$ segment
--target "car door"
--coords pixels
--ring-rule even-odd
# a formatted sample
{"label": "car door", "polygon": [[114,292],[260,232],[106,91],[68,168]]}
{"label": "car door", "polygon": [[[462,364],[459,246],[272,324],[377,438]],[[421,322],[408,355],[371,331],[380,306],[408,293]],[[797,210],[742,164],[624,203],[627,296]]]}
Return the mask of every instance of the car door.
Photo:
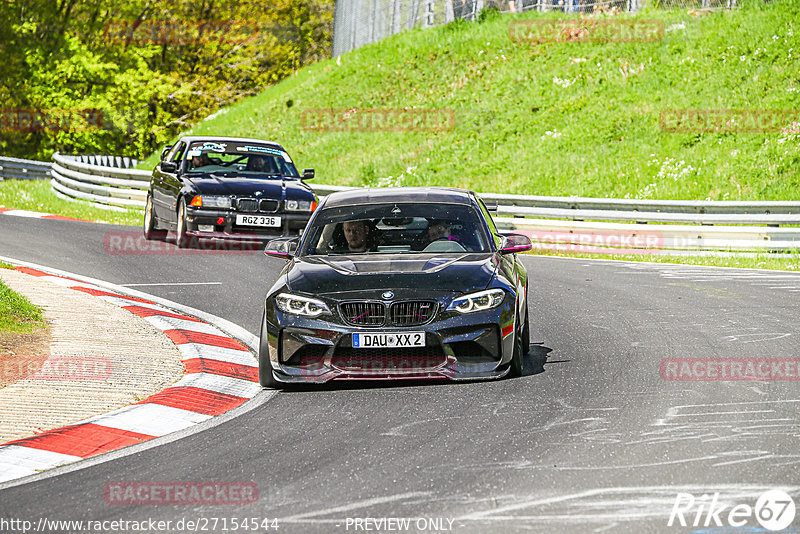
{"label": "car door", "polygon": [[165,162],[171,162],[176,164],[177,170],[173,172],[164,170],[161,163],[156,168],[154,172],[153,189],[153,204],[156,215],[160,220],[165,221],[171,224],[175,224],[177,220],[176,215],[176,210],[177,196],[181,188],[182,184],[180,177],[181,166],[186,147],[186,143],[181,141],[176,144],[165,159]]}

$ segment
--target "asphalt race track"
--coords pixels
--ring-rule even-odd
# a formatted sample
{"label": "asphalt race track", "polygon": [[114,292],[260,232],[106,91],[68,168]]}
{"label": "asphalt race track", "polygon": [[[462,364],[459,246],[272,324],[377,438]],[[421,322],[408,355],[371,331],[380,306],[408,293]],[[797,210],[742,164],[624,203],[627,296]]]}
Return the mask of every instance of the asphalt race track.
{"label": "asphalt race track", "polygon": [[[522,378],[490,382],[431,384],[346,384],[281,392],[252,409],[221,424],[168,443],[79,470],[0,490],[0,517],[33,520],[168,520],[210,518],[279,518],[280,532],[357,532],[355,518],[413,518],[437,532],[708,532],[705,513],[693,529],[697,506],[686,513],[688,527],[667,524],[678,492],[717,497],[728,508],[720,516],[724,522],[734,504],[753,505],[764,490],[785,489],[800,503],[800,383],[795,380],[679,381],[662,379],[659,366],[664,358],[796,358],[800,353],[800,274],[532,257],[524,259],[530,275],[531,352]],[[130,287],[223,317],[257,335],[263,297],[283,263],[260,254],[109,254],[103,244],[107,233],[132,230],[124,227],[0,216],[0,254]],[[258,503],[241,506],[106,505],[103,487],[114,481],[248,481],[259,486]]]}

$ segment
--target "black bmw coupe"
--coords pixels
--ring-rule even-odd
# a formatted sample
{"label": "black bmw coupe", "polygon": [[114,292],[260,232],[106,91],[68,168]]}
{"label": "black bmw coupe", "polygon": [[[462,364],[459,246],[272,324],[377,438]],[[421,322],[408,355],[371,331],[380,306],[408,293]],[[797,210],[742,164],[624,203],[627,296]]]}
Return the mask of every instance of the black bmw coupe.
{"label": "black bmw coupe", "polygon": [[165,239],[169,230],[176,232],[176,243],[183,248],[198,239],[234,239],[238,241],[260,241],[279,236],[297,235],[304,228],[317,204],[316,195],[303,181],[314,177],[314,169],[305,169],[301,177],[287,152],[277,143],[254,139],[219,137],[183,137],[171,146],[164,147],[161,160],[153,171],[145,207],[144,234],[147,239]]}
{"label": "black bmw coupe", "polygon": [[261,386],[273,387],[300,382],[320,383],[335,379],[484,379],[521,374],[529,343],[529,324],[527,300],[527,273],[516,254],[531,249],[531,242],[525,235],[500,235],[485,204],[474,192],[444,188],[382,188],[337,192],[324,198],[301,237],[275,239],[269,242],[264,253],[289,261],[266,296],[260,336],[259,373]]}

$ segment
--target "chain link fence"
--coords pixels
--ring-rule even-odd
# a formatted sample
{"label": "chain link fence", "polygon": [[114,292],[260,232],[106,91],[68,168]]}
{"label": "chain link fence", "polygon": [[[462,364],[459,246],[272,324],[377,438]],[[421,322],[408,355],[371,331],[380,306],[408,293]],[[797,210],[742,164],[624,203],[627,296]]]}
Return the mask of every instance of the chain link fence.
{"label": "chain link fence", "polygon": [[722,9],[737,7],[738,0],[337,0],[335,9],[333,43],[333,57],[340,55],[404,30],[418,27],[425,28],[448,23],[457,19],[476,20],[484,9],[495,8],[504,13],[531,11],[555,11],[578,14],[600,11],[621,12],[637,12],[647,3],[666,9]]}

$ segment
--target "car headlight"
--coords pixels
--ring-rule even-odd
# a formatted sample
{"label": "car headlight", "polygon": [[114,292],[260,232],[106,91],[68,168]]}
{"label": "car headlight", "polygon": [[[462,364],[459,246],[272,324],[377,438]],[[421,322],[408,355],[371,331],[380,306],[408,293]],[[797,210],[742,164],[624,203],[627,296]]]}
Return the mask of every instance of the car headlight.
{"label": "car headlight", "polygon": [[193,198],[189,205],[196,207],[221,208],[231,208],[231,197],[222,196],[198,195],[193,197]]}
{"label": "car headlight", "polygon": [[455,299],[451,302],[447,309],[449,311],[456,311],[463,314],[486,310],[497,307],[502,303],[506,293],[501,289],[491,289],[462,296]]}
{"label": "car headlight", "polygon": [[317,203],[315,201],[299,200],[286,200],[286,211],[302,211],[309,212],[313,211],[316,207]]}
{"label": "car headlight", "polygon": [[325,303],[319,300],[307,297],[285,293],[281,293],[275,297],[275,301],[278,308],[283,312],[298,315],[310,317],[316,317],[323,314],[330,314],[331,312]]}

